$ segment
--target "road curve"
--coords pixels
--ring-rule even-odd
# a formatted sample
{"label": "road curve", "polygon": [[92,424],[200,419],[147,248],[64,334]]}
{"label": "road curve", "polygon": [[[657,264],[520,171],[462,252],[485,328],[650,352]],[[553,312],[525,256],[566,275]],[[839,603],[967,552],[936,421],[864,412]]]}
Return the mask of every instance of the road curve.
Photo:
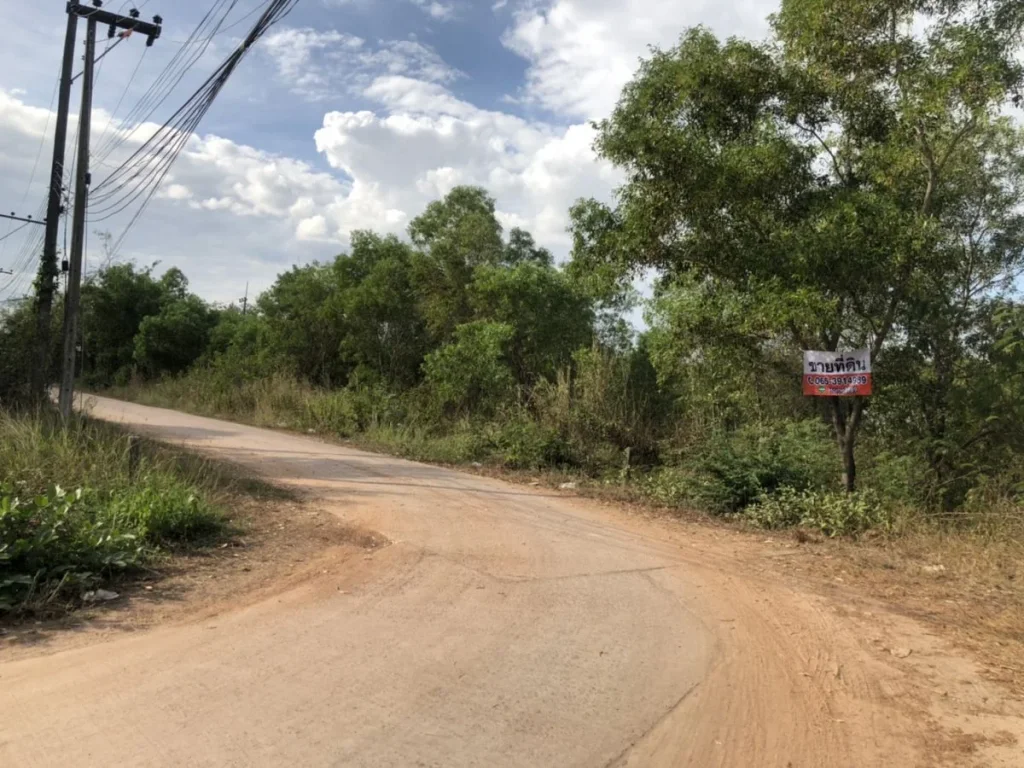
{"label": "road curve", "polygon": [[0,663],[0,765],[19,766],[549,766],[826,766],[915,765],[916,740],[878,681],[878,666],[820,602],[743,573],[728,546],[671,540],[660,527],[566,497],[286,434],[97,398],[92,413],[154,437],[191,446],[248,467],[273,481],[299,487],[347,521],[379,531],[393,543],[371,556],[366,578],[344,592],[327,584],[193,624],[158,629],[42,657]]}

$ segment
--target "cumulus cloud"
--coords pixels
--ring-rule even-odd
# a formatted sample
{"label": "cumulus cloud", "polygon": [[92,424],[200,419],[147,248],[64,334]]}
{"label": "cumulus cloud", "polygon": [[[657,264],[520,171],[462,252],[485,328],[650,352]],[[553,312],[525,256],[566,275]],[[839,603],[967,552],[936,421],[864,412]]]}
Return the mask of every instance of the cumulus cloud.
{"label": "cumulus cloud", "polygon": [[346,93],[359,92],[375,77],[385,73],[413,77],[430,82],[447,83],[464,76],[462,72],[446,64],[433,48],[414,40],[379,41],[374,46],[359,37],[332,30],[320,31],[310,28],[285,28],[267,35],[263,51],[272,59],[283,82],[295,93],[309,100],[320,101]]}
{"label": "cumulus cloud", "polygon": [[676,0],[637,0],[627,3],[620,0],[528,0],[514,15],[514,22],[503,38],[504,44],[530,62],[523,94],[526,99],[565,116],[589,119],[605,117],[610,113],[622,88],[636,71],[640,58],[647,54],[650,46],[667,47],[675,43],[685,28],[701,24],[708,26],[720,34],[759,37],[767,31],[766,16],[777,8],[778,0],[691,0],[683,4]]}
{"label": "cumulus cloud", "polygon": [[431,17],[435,19],[444,21],[454,18],[456,14],[456,7],[454,2],[443,2],[440,0],[411,0],[412,3],[421,9]]}
{"label": "cumulus cloud", "polygon": [[378,77],[364,93],[380,105],[380,111],[329,112],[315,137],[317,146],[331,165],[355,180],[350,195],[331,206],[329,218],[340,234],[351,228],[367,209],[407,213],[391,216],[392,226],[402,226],[429,201],[443,195],[458,183],[485,186],[497,199],[499,210],[506,221],[530,227],[541,242],[565,254],[568,244],[566,209],[580,196],[595,194],[606,197],[619,179],[613,168],[593,158],[593,130],[585,125],[557,128],[504,113],[481,109],[458,98],[438,84],[402,77]]}
{"label": "cumulus cloud", "polygon": [[[239,280],[250,279],[256,289],[268,286],[276,274],[295,262],[327,257],[341,248],[337,238],[313,247],[301,240],[318,240],[316,216],[329,205],[348,194],[348,183],[331,173],[318,172],[301,161],[275,155],[216,136],[193,136],[150,206],[125,239],[118,253],[119,259],[180,266],[193,281],[193,286],[209,299],[227,301],[234,299]],[[53,124],[48,110],[25,104],[21,99],[0,89],[0,179],[7,198],[16,201],[27,189],[25,210],[32,214],[46,199],[45,171],[52,151],[49,134]],[[0,280],[0,300],[29,288],[36,267],[31,238],[34,230],[25,229],[0,243],[0,267],[16,270],[16,275]],[[141,143],[157,126],[144,125],[127,139],[124,145],[93,171],[99,181]],[[135,208],[105,220],[94,211],[89,214],[88,233],[108,231],[119,240]],[[102,257],[99,238],[89,236],[86,263],[95,265]],[[97,109],[95,123],[102,126],[110,116]],[[9,231],[0,225],[0,236]],[[74,118],[69,131],[75,134]]]}

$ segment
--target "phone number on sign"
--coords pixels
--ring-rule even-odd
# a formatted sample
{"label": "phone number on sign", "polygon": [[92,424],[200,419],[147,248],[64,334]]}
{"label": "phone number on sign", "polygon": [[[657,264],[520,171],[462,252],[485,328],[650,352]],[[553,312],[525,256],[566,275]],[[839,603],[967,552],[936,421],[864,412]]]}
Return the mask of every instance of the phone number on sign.
{"label": "phone number on sign", "polygon": [[815,386],[829,386],[833,387],[854,386],[863,386],[868,384],[868,377],[863,375],[847,376],[836,375],[830,376],[820,376],[808,375],[806,378],[808,383]]}

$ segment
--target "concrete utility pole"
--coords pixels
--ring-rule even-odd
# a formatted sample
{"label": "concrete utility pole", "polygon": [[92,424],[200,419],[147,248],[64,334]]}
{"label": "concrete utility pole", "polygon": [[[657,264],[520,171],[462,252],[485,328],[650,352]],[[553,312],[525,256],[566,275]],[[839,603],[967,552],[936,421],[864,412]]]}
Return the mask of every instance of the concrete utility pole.
{"label": "concrete utility pole", "polygon": [[[139,12],[133,9],[127,17],[102,10],[102,0],[92,0],[93,7],[82,6],[75,0],[68,3],[69,29],[81,16],[87,19],[86,49],[82,88],[82,99],[79,120],[79,140],[68,279],[63,329],[63,351],[59,401],[60,414],[66,419],[71,416],[78,346],[82,269],[88,189],[90,180],[89,157],[96,30],[99,23],[108,26],[108,38],[113,38],[118,28],[147,36],[147,47],[161,34],[161,19],[155,16],[153,24],[139,20]],[[50,201],[53,201],[54,185],[57,185],[58,205],[63,165],[63,150],[61,156],[61,175],[51,179]],[[69,89],[72,69],[66,54],[61,73],[67,73]],[[53,262],[53,277],[56,278],[56,235],[54,235]],[[48,348],[44,345],[41,349],[44,366],[42,380],[45,388],[45,357]],[[57,216],[47,217],[48,237],[50,221],[56,221]],[[68,36],[73,51],[73,32],[69,30]],[[49,324],[49,306],[46,320],[47,340]],[[44,249],[44,269],[48,265]],[[50,291],[50,304],[52,307],[52,281]],[[67,117],[65,112],[65,135]]]}
{"label": "concrete utility pole", "polygon": [[82,262],[85,230],[85,221],[89,176],[89,158],[96,27],[96,19],[88,18],[87,25],[81,107],[79,117],[79,138],[75,185],[75,192],[67,292],[63,328],[63,341],[64,345],[59,403],[61,413],[64,418],[71,416],[74,380],[76,369]]}
{"label": "concrete utility pole", "polygon": [[242,312],[243,316],[247,314],[248,295],[248,291],[249,283],[247,282],[244,296],[241,301],[242,301]]}
{"label": "concrete utility pole", "polygon": [[46,396],[46,373],[50,349],[50,328],[53,298],[58,273],[57,254],[60,215],[63,211],[62,200],[65,153],[74,54],[78,17],[70,11],[69,7],[59,87],[58,105],[50,179],[43,252],[38,277],[36,308],[36,340],[30,382],[32,396],[42,403]]}

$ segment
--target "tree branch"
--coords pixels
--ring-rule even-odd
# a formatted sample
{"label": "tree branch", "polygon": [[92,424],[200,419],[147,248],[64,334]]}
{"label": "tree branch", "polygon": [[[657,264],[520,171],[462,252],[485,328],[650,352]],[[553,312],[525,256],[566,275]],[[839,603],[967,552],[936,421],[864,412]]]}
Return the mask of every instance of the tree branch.
{"label": "tree branch", "polygon": [[796,124],[797,128],[808,133],[816,139],[831,159],[834,171],[839,179],[844,185],[848,185],[848,180],[844,175],[842,171],[837,157],[827,143],[814,129],[797,122]]}

